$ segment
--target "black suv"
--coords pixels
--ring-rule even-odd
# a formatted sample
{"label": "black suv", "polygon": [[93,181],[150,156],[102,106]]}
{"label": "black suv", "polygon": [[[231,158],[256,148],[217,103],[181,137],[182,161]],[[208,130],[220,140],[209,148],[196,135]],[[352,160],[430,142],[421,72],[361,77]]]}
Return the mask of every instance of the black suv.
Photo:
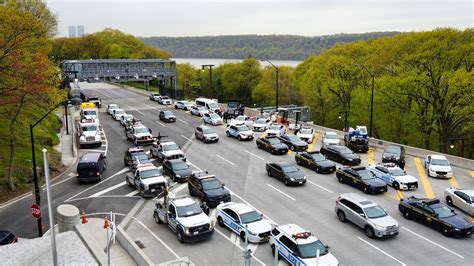
{"label": "black suv", "polygon": [[256,140],[256,144],[259,149],[262,149],[267,151],[273,154],[287,154],[288,152],[288,146],[285,144],[278,138],[274,136],[266,136],[259,138]]}
{"label": "black suv", "polygon": [[124,165],[127,166],[131,167],[132,169],[136,169],[137,165],[140,164],[150,163],[151,162],[148,156],[142,148],[138,147],[133,147],[126,150],[124,156]]}
{"label": "black suv", "polygon": [[191,168],[183,159],[179,158],[180,159],[176,159],[166,160],[163,164],[163,172],[170,177],[172,181],[181,183],[182,182],[186,182],[191,175],[192,174],[192,170]]}
{"label": "black suv", "polygon": [[86,181],[84,182],[92,181],[96,181],[101,180],[103,171],[106,170],[106,156],[99,152],[94,153],[88,153],[81,156],[77,165],[77,169],[76,173],[78,182]]}
{"label": "black suv", "polygon": [[5,245],[6,245],[17,242],[17,237],[12,233],[8,231],[0,231],[0,246]]}
{"label": "black suv", "polygon": [[192,173],[188,181],[188,187],[190,195],[197,197],[206,202],[209,207],[213,208],[223,202],[231,202],[231,196],[228,190],[224,188],[224,184],[216,177],[214,175],[210,175],[206,172],[196,172]]}
{"label": "black suv", "polygon": [[402,146],[391,145],[386,148],[382,156],[382,161],[383,163],[390,162],[396,163],[398,165],[403,169],[402,164],[404,167],[405,161],[405,148]]}

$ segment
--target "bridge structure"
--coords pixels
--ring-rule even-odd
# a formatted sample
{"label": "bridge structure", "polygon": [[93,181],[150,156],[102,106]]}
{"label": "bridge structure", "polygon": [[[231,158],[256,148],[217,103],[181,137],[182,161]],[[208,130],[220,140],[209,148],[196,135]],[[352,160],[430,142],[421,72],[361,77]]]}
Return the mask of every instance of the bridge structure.
{"label": "bridge structure", "polygon": [[96,81],[101,80],[115,82],[120,82],[133,80],[144,81],[146,85],[152,80],[156,80],[160,89],[160,93],[164,94],[168,94],[172,97],[176,95],[176,62],[171,60],[153,59],[93,59],[89,60],[65,60],[60,63],[65,75],[65,83],[77,79],[80,81]]}

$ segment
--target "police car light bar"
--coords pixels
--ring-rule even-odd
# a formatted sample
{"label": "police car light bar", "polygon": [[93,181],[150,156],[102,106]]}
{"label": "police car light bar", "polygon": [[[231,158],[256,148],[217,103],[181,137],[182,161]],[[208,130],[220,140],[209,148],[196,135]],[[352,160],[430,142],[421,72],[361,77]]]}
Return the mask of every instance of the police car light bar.
{"label": "police car light bar", "polygon": [[301,238],[305,239],[309,237],[310,235],[311,237],[311,232],[307,231],[308,232],[303,232],[295,234],[292,236],[294,239],[298,239]]}

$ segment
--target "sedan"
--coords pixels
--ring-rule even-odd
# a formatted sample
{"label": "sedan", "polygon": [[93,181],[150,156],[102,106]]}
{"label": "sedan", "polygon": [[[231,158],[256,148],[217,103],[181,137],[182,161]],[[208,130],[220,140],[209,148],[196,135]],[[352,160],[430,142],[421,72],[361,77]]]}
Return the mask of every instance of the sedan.
{"label": "sedan", "polygon": [[219,137],[217,133],[212,129],[204,125],[202,125],[195,128],[195,137],[206,143],[217,142],[219,141]]}
{"label": "sedan", "polygon": [[130,114],[124,114],[126,115],[122,115],[120,121],[121,125],[125,127],[127,123],[128,122],[133,120],[134,116]]}
{"label": "sedan", "polygon": [[306,183],[306,177],[295,165],[288,162],[282,161],[284,162],[267,163],[266,166],[267,175],[283,181],[286,186],[288,186],[292,184],[303,185]]}
{"label": "sedan", "polygon": [[307,142],[302,141],[298,136],[292,135],[282,134],[279,138],[280,140],[288,146],[290,150],[295,151],[306,151],[308,147],[308,146]]}
{"label": "sedan", "polygon": [[312,143],[314,138],[315,133],[314,129],[310,128],[303,127],[303,128],[298,129],[295,133],[298,137],[304,141],[309,142],[307,143]]}
{"label": "sedan", "polygon": [[120,121],[122,115],[126,115],[126,112],[124,110],[120,109],[114,109],[112,113],[112,116],[116,121]]}
{"label": "sedan", "polygon": [[202,106],[192,106],[190,110],[191,110],[191,114],[194,115],[202,117],[204,114],[209,113],[209,110],[206,108]]}
{"label": "sedan", "polygon": [[444,192],[444,196],[448,205],[451,206],[455,206],[469,214],[470,216],[474,217],[474,189],[466,189],[450,188],[446,188]]}
{"label": "sedan", "polygon": [[273,124],[271,125],[270,125],[266,132],[267,135],[271,136],[271,135],[275,136],[279,136],[285,134],[286,132],[286,127],[280,124]]}
{"label": "sedan", "polygon": [[185,101],[177,101],[174,106],[176,108],[174,109],[179,109],[183,110],[188,111],[190,110],[192,106],[195,106],[195,104],[191,102]]}
{"label": "sedan", "polygon": [[159,119],[165,122],[170,122],[168,123],[175,122],[176,122],[176,118],[174,114],[171,111],[167,110],[161,110],[159,114]]}
{"label": "sedan", "polygon": [[172,181],[180,183],[185,182],[186,182],[191,175],[192,174],[192,170],[190,166],[182,159],[178,159],[166,160],[163,164],[163,170],[164,174],[170,177]]}
{"label": "sedan", "polygon": [[308,168],[317,172],[318,173],[327,173],[325,174],[333,173],[336,169],[336,164],[331,161],[327,160],[325,156],[323,155],[318,151],[312,151],[310,152],[304,152],[298,153],[295,155],[295,159],[297,164]]}
{"label": "sedan", "polygon": [[347,165],[357,165],[361,163],[361,161],[360,157],[347,147],[339,145],[328,145],[327,146],[323,146],[320,150],[321,154],[325,155],[328,159],[339,162],[342,164]]}
{"label": "sedan", "polygon": [[441,155],[428,155],[425,160],[425,165],[424,165],[427,170],[428,177],[447,178],[451,178],[453,174],[453,172],[449,162],[445,156]]}
{"label": "sedan", "polygon": [[323,145],[340,145],[340,140],[338,134],[335,132],[328,131],[330,132],[325,132],[323,135]]}
{"label": "sedan", "polygon": [[386,148],[382,156],[382,161],[383,163],[388,162],[392,162],[401,165],[405,163],[405,149],[403,146],[399,146],[391,145]]}
{"label": "sedan", "polygon": [[288,146],[280,141],[279,139],[275,137],[266,136],[257,139],[256,142],[257,147],[273,154],[287,154],[288,152]]}
{"label": "sedan", "polygon": [[203,119],[204,123],[212,125],[221,125],[223,124],[223,120],[222,119],[218,114],[214,113],[208,113],[203,115]]}
{"label": "sedan", "polygon": [[253,130],[256,131],[262,132],[268,129],[269,126],[271,122],[270,123],[270,119],[266,118],[258,118],[253,124]]}
{"label": "sedan", "polygon": [[381,180],[369,169],[365,167],[347,167],[336,170],[336,177],[340,183],[344,183],[357,188],[368,194],[370,193],[377,194],[387,192],[387,187],[386,183]]}
{"label": "sedan", "polygon": [[150,93],[149,95],[149,99],[153,101],[158,101],[158,100],[161,95],[158,93]]}
{"label": "sedan", "polygon": [[120,109],[120,107],[116,104],[109,104],[106,109],[107,112],[111,115],[112,115],[114,110]]}

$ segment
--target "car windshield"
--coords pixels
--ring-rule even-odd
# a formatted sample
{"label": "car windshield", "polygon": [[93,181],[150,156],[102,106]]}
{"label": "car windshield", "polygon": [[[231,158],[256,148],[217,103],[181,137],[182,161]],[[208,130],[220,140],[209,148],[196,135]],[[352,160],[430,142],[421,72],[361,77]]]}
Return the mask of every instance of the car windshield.
{"label": "car windshield", "polygon": [[449,166],[449,162],[447,160],[443,159],[432,159],[431,162],[432,165],[447,166]]}
{"label": "car windshield", "polygon": [[279,144],[281,143],[279,139],[275,138],[268,138],[268,142],[273,145]]}
{"label": "car windshield", "polygon": [[313,132],[313,130],[311,129],[305,128],[303,128],[299,130],[299,133],[304,134],[312,134]]}
{"label": "car windshield", "polygon": [[163,151],[166,151],[179,150],[179,146],[178,148],[177,144],[173,143],[169,143],[171,144],[163,145]]}
{"label": "car windshield", "polygon": [[200,214],[201,212],[202,214],[202,210],[198,204],[194,203],[186,206],[180,206],[176,208],[177,210],[177,216],[180,217],[188,217]]}
{"label": "car windshield", "polygon": [[326,160],[325,156],[319,153],[315,153],[317,154],[312,154],[311,156],[314,160],[315,161],[317,162]]}
{"label": "car windshield", "polygon": [[386,153],[395,154],[400,154],[400,147],[393,146],[389,146],[385,151]]}
{"label": "car windshield", "polygon": [[398,167],[393,167],[395,168],[391,168],[390,171],[393,177],[394,176],[405,176],[406,174],[402,169]]}
{"label": "car windshield", "polygon": [[216,119],[220,119],[220,116],[214,113],[211,113],[210,116],[211,118]]}
{"label": "car windshield", "polygon": [[116,115],[125,114],[125,111],[121,110],[116,110],[115,113]]}
{"label": "car windshield", "polygon": [[214,109],[215,108],[219,108],[218,104],[214,102],[212,102],[208,103],[208,105],[209,107]]}
{"label": "car windshield", "polygon": [[206,180],[202,182],[203,188],[204,191],[208,190],[219,189],[217,188],[222,188],[222,184],[218,179],[214,178],[208,180]]}
{"label": "car windshield", "polygon": [[357,172],[360,176],[362,180],[367,180],[374,179],[375,177],[375,175],[369,170],[361,170]]}
{"label": "car windshield", "polygon": [[252,212],[245,213],[240,215],[241,222],[244,224],[251,223],[262,220],[262,219],[261,215],[258,212],[254,211],[250,211]]}
{"label": "car windshield", "polygon": [[172,116],[174,114],[170,111],[163,111],[164,115],[168,116]]}
{"label": "car windshield", "polygon": [[83,126],[81,127],[82,131],[95,131],[97,130],[97,126],[95,125],[90,125],[86,126]]}
{"label": "car windshield", "polygon": [[241,131],[248,131],[249,129],[245,126],[240,126],[236,128],[238,129],[236,130]]}
{"label": "car windshield", "polygon": [[375,206],[364,208],[364,210],[367,216],[367,218],[374,219],[384,217],[388,215],[385,211],[384,209],[377,205]]}
{"label": "car windshield", "polygon": [[255,121],[255,124],[266,124],[267,123],[266,119],[259,119]]}
{"label": "car windshield", "polygon": [[438,218],[447,218],[455,215],[455,213],[451,209],[446,206],[440,204],[437,208],[433,208],[433,209],[437,215],[438,213]]}
{"label": "car windshield", "polygon": [[89,97],[89,100],[87,101],[98,101],[99,100],[98,97]]}
{"label": "car windshield", "polygon": [[298,137],[294,135],[288,135],[287,138],[290,142],[298,142],[302,140]]}
{"label": "car windshield", "polygon": [[135,128],[135,133],[139,133],[137,134],[144,133],[149,133],[148,129],[144,127],[138,127],[140,128]]}
{"label": "car windshield", "polygon": [[167,96],[163,96],[162,95],[161,99],[165,100],[170,98]]}
{"label": "car windshield", "polygon": [[204,134],[211,134],[215,133],[214,130],[213,130],[210,128],[204,128],[203,131]]}
{"label": "car windshield", "polygon": [[283,172],[288,173],[294,173],[299,171],[297,167],[296,169],[296,167],[292,165],[287,165],[289,166],[284,166],[283,168]]}
{"label": "car windshield", "polygon": [[119,108],[118,105],[114,104],[110,104],[112,105],[109,105],[109,109],[118,109]]}
{"label": "car windshield", "polygon": [[305,244],[301,244],[297,246],[298,248],[299,257],[302,258],[312,258],[316,257],[317,250],[319,250],[319,255],[321,256],[325,255],[329,252],[321,241],[317,240],[317,241]]}
{"label": "car windshield", "polygon": [[83,115],[96,115],[96,111],[94,110],[90,110],[82,112],[85,114]]}
{"label": "car windshield", "polygon": [[280,125],[272,125],[268,128],[271,130],[280,130]]}
{"label": "car windshield", "polygon": [[245,121],[246,119],[246,117],[244,116],[239,116],[234,119],[237,121]]}
{"label": "car windshield", "polygon": [[140,175],[141,179],[145,179],[153,177],[161,176],[161,171],[157,168],[154,169],[146,170],[140,172]]}
{"label": "car windshield", "polygon": [[334,134],[326,134],[325,138],[328,139],[338,139],[338,135]]}
{"label": "car windshield", "polygon": [[141,153],[135,153],[134,156],[137,160],[138,159],[140,162],[147,161],[150,159],[148,157],[145,153],[139,152]]}
{"label": "car windshield", "polygon": [[179,162],[181,163],[177,163],[172,165],[173,169],[173,170],[177,171],[178,170],[185,170],[189,168],[189,166],[185,163],[183,162]]}

